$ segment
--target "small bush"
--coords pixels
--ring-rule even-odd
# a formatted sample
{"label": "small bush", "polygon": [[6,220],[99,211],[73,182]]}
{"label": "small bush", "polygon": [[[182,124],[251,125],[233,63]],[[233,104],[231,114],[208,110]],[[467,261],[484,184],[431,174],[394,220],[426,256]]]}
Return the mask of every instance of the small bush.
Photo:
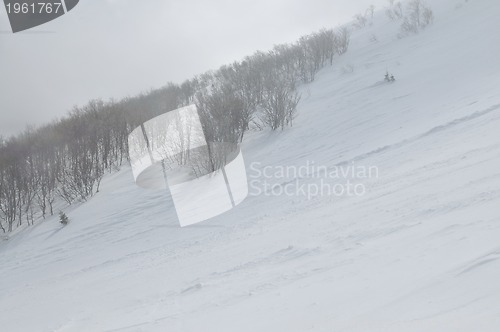
{"label": "small bush", "polygon": [[386,72],[385,79],[386,82],[395,82],[395,78],[394,75],[393,75],[388,72]]}
{"label": "small bush", "polygon": [[61,211],[59,214],[59,219],[61,224],[66,225],[69,223],[69,219],[65,213]]}

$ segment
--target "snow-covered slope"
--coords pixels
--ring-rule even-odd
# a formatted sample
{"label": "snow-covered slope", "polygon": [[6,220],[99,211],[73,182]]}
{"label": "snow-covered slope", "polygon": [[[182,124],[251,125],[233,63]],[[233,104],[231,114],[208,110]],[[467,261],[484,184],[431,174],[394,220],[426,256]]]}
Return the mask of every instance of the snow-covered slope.
{"label": "snow-covered slope", "polygon": [[[250,174],[267,166],[303,166],[310,162],[332,168],[349,165],[376,166],[380,175],[360,181],[368,188],[364,196],[317,196],[307,201],[303,196],[251,195],[239,207],[219,217],[191,227],[179,228],[168,192],[148,191],[135,186],[129,167],[106,178],[96,198],[67,212],[72,222],[64,228],[53,218],[19,233],[0,243],[0,331],[29,331],[296,331],[397,332],[500,331],[500,35],[500,2],[496,0],[459,1],[445,0],[432,4],[437,18],[434,25],[417,35],[396,39],[398,27],[380,15],[372,26],[354,33],[350,52],[320,72],[315,82],[302,88],[303,95],[294,127],[278,133],[252,132],[242,147]],[[392,84],[382,82],[387,69],[398,79]],[[318,182],[316,177],[294,179],[305,185]]]}

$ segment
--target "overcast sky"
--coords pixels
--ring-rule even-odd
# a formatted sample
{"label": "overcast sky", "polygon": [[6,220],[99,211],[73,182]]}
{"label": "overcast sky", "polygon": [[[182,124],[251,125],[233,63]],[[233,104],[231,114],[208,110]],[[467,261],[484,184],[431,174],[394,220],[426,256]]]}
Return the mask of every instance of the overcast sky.
{"label": "overcast sky", "polygon": [[5,137],[22,131],[27,124],[36,125],[43,124],[63,115],[75,105],[82,105],[91,99],[100,98],[107,100],[120,98],[163,86],[170,81],[178,83],[195,75],[242,58],[259,50],[268,50],[275,44],[294,41],[299,37],[325,27],[334,27],[351,19],[353,15],[364,10],[371,4],[381,6],[387,2],[383,0],[210,0],[186,0],[180,1],[158,0],[107,0],[91,1],[81,0],[76,8],[52,22],[12,35],[4,7],[0,6],[0,135]]}

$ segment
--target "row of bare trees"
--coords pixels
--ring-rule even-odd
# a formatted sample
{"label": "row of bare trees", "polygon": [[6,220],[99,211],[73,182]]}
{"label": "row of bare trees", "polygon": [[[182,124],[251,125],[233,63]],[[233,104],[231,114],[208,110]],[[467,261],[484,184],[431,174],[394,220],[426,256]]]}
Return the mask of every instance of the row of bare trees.
{"label": "row of bare trees", "polygon": [[292,125],[300,97],[296,89],[299,84],[313,81],[317,72],[327,64],[332,64],[335,56],[345,53],[349,47],[350,33],[347,27],[334,30],[325,30],[303,37],[296,43],[275,46],[270,52],[258,52],[244,60],[198,76],[179,85],[170,83],[162,88],[116,102],[95,100],[82,107],[75,108],[64,118],[42,127],[28,129],[18,136],[5,140],[0,138],[0,229],[5,233],[24,223],[30,225],[40,216],[53,215],[57,204],[70,204],[87,200],[98,192],[101,181],[106,172],[112,172],[128,161],[128,134],[144,122],[158,115],[193,103],[197,105],[207,141],[237,143],[242,141],[245,133],[253,126],[261,128],[268,127],[273,130],[282,129]]}

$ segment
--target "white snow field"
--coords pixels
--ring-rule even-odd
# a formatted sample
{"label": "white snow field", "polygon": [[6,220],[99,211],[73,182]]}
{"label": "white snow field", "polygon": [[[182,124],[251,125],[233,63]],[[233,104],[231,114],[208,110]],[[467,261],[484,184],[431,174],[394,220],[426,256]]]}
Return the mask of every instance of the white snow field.
{"label": "white snow field", "polygon": [[[101,192],[88,202],[67,210],[71,223],[63,228],[55,217],[18,232],[0,243],[0,332],[138,331],[229,332],[283,331],[386,332],[499,332],[500,326],[500,0],[432,1],[436,22],[418,35],[397,39],[399,25],[390,21],[381,13],[372,25],[354,33],[349,52],[321,71],[313,83],[301,87],[302,97],[294,126],[281,132],[251,132],[242,147],[250,181],[256,167],[318,165],[335,166],[377,166],[379,176],[355,181],[366,186],[365,196],[318,195],[308,200],[302,195],[251,195],[235,209],[197,225],[180,228],[168,192],[142,189],[135,185],[129,166],[105,178]],[[319,181],[310,175],[295,180],[305,185]],[[394,83],[384,83],[386,69],[397,77]],[[281,187],[293,182],[277,180]]]}

